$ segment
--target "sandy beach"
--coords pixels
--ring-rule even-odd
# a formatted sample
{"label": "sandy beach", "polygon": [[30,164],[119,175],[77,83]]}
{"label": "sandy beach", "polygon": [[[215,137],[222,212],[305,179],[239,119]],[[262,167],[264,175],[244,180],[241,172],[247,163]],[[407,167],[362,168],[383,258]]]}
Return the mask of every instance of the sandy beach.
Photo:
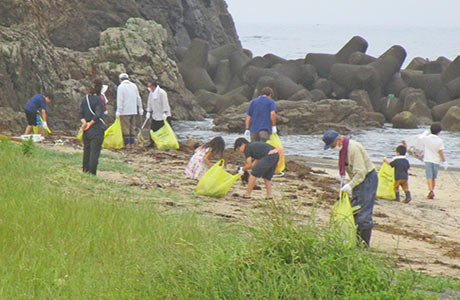
{"label": "sandy beach", "polygon": [[[328,226],[331,207],[337,198],[338,194],[339,178],[336,160],[298,157],[287,157],[287,168],[284,176],[273,178],[274,202],[265,201],[265,190],[262,182],[257,183],[261,189],[253,191],[252,200],[245,200],[241,198],[246,188],[240,180],[236,181],[226,197],[218,199],[200,196],[192,196],[197,182],[183,176],[183,171],[193,150],[182,144],[179,151],[161,151],[150,148],[136,148],[130,151],[120,150],[102,150],[118,157],[139,172],[131,175],[110,171],[98,171],[98,177],[118,183],[146,189],[160,189],[182,195],[173,202],[168,198],[152,199],[152,203],[163,210],[172,211],[186,210],[217,217],[229,222],[249,222],[256,216],[264,215],[270,207],[289,210],[299,223],[309,222],[313,218],[320,227]],[[413,167],[410,171],[409,185],[414,199],[409,204],[393,201],[377,200],[374,210],[374,228],[371,243],[373,251],[394,254],[399,268],[410,269],[431,275],[442,275],[456,278],[460,277],[460,207],[458,203],[460,199],[459,189],[460,171],[456,169],[440,171],[435,192],[436,196],[434,200],[426,199],[427,187],[423,168]],[[51,142],[40,144],[44,147],[58,151],[71,152],[83,151],[75,138],[59,136],[65,143],[59,146]],[[228,148],[224,154],[227,170],[232,173],[242,164],[243,158]]]}

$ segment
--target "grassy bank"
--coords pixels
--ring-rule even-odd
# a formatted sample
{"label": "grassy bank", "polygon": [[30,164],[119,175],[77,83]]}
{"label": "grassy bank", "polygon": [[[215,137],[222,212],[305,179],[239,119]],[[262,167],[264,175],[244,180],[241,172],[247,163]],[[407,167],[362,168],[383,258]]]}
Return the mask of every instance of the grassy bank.
{"label": "grassy bank", "polygon": [[[335,238],[315,228],[314,224],[299,226],[292,221],[287,210],[271,209],[269,218],[260,223],[254,218],[255,225],[227,224],[215,219],[177,210],[172,213],[159,212],[155,199],[168,196],[173,202],[178,196],[161,189],[146,190],[135,186],[125,186],[80,172],[81,154],[68,154],[3,141],[0,146],[0,299],[435,299],[423,294],[424,290],[440,291],[446,288],[460,289],[460,282],[441,278],[430,278],[416,273],[395,271],[390,259],[366,251],[344,249]],[[132,174],[136,172],[115,156],[105,155],[101,158],[100,169]]]}

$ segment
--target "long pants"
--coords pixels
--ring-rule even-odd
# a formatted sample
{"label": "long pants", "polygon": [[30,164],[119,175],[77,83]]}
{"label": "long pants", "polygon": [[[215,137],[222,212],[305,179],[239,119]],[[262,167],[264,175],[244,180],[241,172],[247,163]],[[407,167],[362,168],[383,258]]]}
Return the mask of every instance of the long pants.
{"label": "long pants", "polygon": [[102,145],[104,138],[104,131],[100,128],[96,128],[92,127],[83,133],[83,137],[84,147],[83,158],[83,162],[82,166],[83,172],[91,173],[96,175],[98,163],[99,156],[101,151]]}
{"label": "long pants", "polygon": [[354,214],[355,223],[358,227],[358,232],[370,229],[372,229],[373,225],[373,210],[376,198],[376,194],[378,183],[378,177],[375,169],[367,174],[363,182],[353,188],[352,195],[351,206],[361,206]]}
{"label": "long pants", "polygon": [[135,142],[135,131],[136,123],[135,123],[137,115],[121,115],[120,118],[124,143],[125,145],[134,144]]}

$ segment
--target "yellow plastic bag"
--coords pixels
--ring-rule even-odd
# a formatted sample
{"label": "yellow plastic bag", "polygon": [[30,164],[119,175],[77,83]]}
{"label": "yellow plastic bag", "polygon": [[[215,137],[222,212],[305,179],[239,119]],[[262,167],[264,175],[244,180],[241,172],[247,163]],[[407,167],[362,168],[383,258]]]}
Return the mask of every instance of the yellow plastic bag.
{"label": "yellow plastic bag", "polygon": [[79,130],[77,134],[77,140],[78,138],[83,145],[83,131],[81,130]]}
{"label": "yellow plastic bag", "polygon": [[224,170],[225,161],[222,159],[213,166],[202,176],[197,185],[195,191],[195,195],[202,195],[214,197],[224,197],[230,188],[237,179],[242,176],[238,174],[232,175]]}
{"label": "yellow plastic bag", "polygon": [[172,129],[167,121],[164,121],[164,125],[160,129],[156,131],[150,130],[150,135],[156,146],[159,150],[178,149],[179,149],[179,145]]}
{"label": "yellow plastic bag", "polygon": [[105,131],[104,136],[104,140],[102,146],[103,148],[108,149],[120,149],[122,148],[124,144],[122,130],[121,126],[121,122],[119,118],[117,118],[113,124]]}
{"label": "yellow plastic bag", "polygon": [[353,214],[355,210],[359,209],[359,207],[352,208],[349,198],[348,193],[340,192],[340,198],[333,206],[331,210],[330,223],[331,230],[336,233],[338,237],[342,238],[345,246],[350,247],[354,247],[357,245],[357,241],[356,228]]}
{"label": "yellow plastic bag", "polygon": [[378,173],[378,181],[377,198],[389,200],[396,200],[396,195],[394,189],[395,180],[394,169],[388,164],[384,162],[381,167]]}
{"label": "yellow plastic bag", "polygon": [[[45,137],[49,135],[50,133],[51,135],[51,130],[49,128],[49,127],[45,129],[44,130]],[[35,134],[39,134],[38,126],[33,126],[33,133]],[[42,125],[44,121],[43,120],[41,116],[38,115],[37,117],[39,116],[40,123],[40,127]]]}
{"label": "yellow plastic bag", "polygon": [[275,174],[279,174],[285,170],[285,160],[283,147],[281,141],[279,137],[276,133],[273,133],[267,143],[271,145],[277,149],[279,154],[279,160],[277,166],[275,170]]}

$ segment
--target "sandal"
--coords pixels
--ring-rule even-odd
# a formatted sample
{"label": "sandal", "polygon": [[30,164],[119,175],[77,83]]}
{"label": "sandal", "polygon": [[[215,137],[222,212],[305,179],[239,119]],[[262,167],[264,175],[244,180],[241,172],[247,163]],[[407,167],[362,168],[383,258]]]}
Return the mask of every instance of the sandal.
{"label": "sandal", "polygon": [[244,200],[251,200],[251,197],[249,196],[242,196],[241,198]]}

